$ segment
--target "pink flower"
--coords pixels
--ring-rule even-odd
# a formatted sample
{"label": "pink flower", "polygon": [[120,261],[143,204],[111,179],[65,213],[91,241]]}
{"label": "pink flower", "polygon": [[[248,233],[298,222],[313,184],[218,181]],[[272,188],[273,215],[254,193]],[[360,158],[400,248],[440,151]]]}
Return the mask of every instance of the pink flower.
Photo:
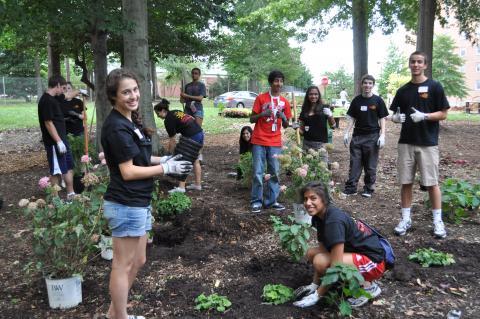
{"label": "pink flower", "polygon": [[273,154],[272,157],[275,158],[279,158],[279,154]]}
{"label": "pink flower", "polygon": [[280,192],[285,192],[287,190],[287,186],[285,185],[281,185],[280,188]]}
{"label": "pink flower", "polygon": [[302,169],[307,170],[308,170],[309,166],[308,164],[305,164],[301,166]]}
{"label": "pink flower", "polygon": [[99,160],[101,160],[105,159],[105,157],[104,152],[100,152],[98,155]]}
{"label": "pink flower", "polygon": [[101,161],[101,165],[106,165],[107,164],[105,159],[102,159]]}
{"label": "pink flower", "polygon": [[271,177],[271,174],[265,174],[264,177],[264,181],[268,181]]}
{"label": "pink flower", "polygon": [[89,163],[90,161],[90,159],[88,155],[83,155],[81,158],[81,162],[84,163]]}
{"label": "pink flower", "polygon": [[299,169],[298,167],[295,171],[296,174],[301,177],[306,177],[307,173],[307,170],[301,167]]}
{"label": "pink flower", "polygon": [[45,176],[43,177],[38,181],[38,186],[39,184],[40,189],[44,189],[50,186],[50,181],[49,177]]}

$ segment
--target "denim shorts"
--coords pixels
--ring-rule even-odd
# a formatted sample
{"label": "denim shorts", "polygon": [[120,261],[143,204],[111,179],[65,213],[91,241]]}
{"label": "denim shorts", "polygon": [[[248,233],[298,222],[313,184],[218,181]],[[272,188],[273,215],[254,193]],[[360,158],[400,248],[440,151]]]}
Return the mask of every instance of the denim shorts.
{"label": "denim shorts", "polygon": [[111,229],[113,237],[140,237],[144,235],[152,229],[152,225],[151,206],[145,207],[131,207],[118,203],[104,200],[104,217],[107,219],[110,230]]}

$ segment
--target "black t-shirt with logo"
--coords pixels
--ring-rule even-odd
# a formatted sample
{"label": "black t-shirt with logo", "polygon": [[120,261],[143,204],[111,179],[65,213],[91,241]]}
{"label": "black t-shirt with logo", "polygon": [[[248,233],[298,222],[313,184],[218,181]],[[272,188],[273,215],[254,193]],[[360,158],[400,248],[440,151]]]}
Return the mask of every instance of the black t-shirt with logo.
{"label": "black t-shirt with logo", "polygon": [[61,105],[62,110],[65,119],[66,129],[67,134],[79,135],[83,133],[84,131],[83,125],[83,121],[78,116],[72,115],[68,112],[74,112],[80,115],[84,109],[83,103],[80,99],[74,98],[69,101],[64,99]]}
{"label": "black t-shirt with logo", "polygon": [[317,114],[309,115],[305,113],[301,113],[299,119],[304,125],[304,131],[303,135],[305,140],[310,141],[320,142],[327,143],[328,141],[328,132],[327,123],[328,119],[326,115],[322,113]]}
{"label": "black t-shirt with logo", "polygon": [[317,216],[313,216],[312,220],[312,224],[317,230],[317,235],[318,241],[322,243],[329,252],[337,244],[344,243],[344,252],[361,254],[368,257],[374,262],[379,263],[384,260],[384,251],[380,243],[377,235],[373,233],[360,222],[354,221],[352,217],[337,207],[329,206],[323,220]]}
{"label": "black t-shirt with logo", "polygon": [[168,111],[164,121],[164,124],[169,137],[173,137],[178,133],[186,137],[190,137],[202,131],[202,129],[195,120],[194,117],[179,110],[175,110],[171,111]]}
{"label": "black t-shirt with logo", "polygon": [[[201,96],[206,97],[206,87],[204,83],[199,81],[195,81],[197,82],[191,82],[185,85],[185,89],[184,90],[187,95],[194,96]],[[185,107],[189,109],[192,102],[197,110],[203,110],[203,107],[202,102],[186,99],[186,103]]]}
{"label": "black t-shirt with logo", "polygon": [[41,97],[38,104],[38,114],[39,122],[42,134],[42,139],[45,145],[48,146],[56,145],[56,141],[53,140],[45,126],[45,121],[52,121],[60,138],[64,141],[66,141],[66,131],[64,118],[62,110],[60,105],[57,99],[49,94],[45,92]]}
{"label": "black t-shirt with logo", "polygon": [[377,133],[380,131],[379,120],[389,115],[389,114],[383,99],[376,95],[372,95],[371,97],[363,97],[362,95],[358,95],[353,99],[347,112],[347,114],[356,120],[354,129],[353,136],[360,135],[364,135],[373,133]]}
{"label": "black t-shirt with logo", "polygon": [[410,117],[413,112],[412,107],[423,113],[432,113],[450,108],[449,104],[444,92],[443,88],[440,83],[431,79],[428,79],[422,83],[417,84],[410,82],[398,89],[390,107],[393,112],[397,112],[398,108],[406,115],[406,119],[401,128],[399,143],[423,146],[438,146],[439,121],[431,121],[425,120],[415,124]]}
{"label": "black t-shirt with logo", "polygon": [[110,182],[104,197],[106,200],[116,202],[124,205],[136,207],[145,207],[150,204],[153,187],[153,178],[149,178],[138,180],[125,181],[122,176],[118,165],[132,159],[134,166],[151,166],[151,157],[152,149],[151,140],[142,134],[140,130],[129,120],[117,111],[113,109],[105,120],[102,128],[101,137],[101,142],[110,173]]}

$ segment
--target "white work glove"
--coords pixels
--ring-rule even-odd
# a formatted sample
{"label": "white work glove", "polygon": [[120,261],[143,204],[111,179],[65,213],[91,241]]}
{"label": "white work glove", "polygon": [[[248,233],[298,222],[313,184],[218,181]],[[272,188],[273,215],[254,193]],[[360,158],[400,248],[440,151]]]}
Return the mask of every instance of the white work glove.
{"label": "white work glove", "polygon": [[380,149],[384,147],[385,145],[385,135],[383,134],[382,133],[379,137],[378,142],[377,140],[377,145],[378,145]]}
{"label": "white work glove", "polygon": [[298,129],[300,127],[300,123],[296,122],[293,122],[291,126],[293,129]]}
{"label": "white work glove", "polygon": [[160,161],[159,164],[161,164],[165,163],[174,156],[172,155],[166,155],[168,156],[164,156],[160,157]]}
{"label": "white work glove", "polygon": [[344,146],[347,147],[348,147],[349,143],[349,135],[348,131],[344,134],[343,143],[344,141]]}
{"label": "white work glove", "polygon": [[57,142],[57,149],[59,153],[63,155],[63,154],[67,153],[67,148],[63,141],[61,140]]}
{"label": "white work glove", "polygon": [[410,116],[413,122],[416,123],[420,122],[426,119],[427,115],[424,113],[417,110],[413,107],[411,107],[411,110],[415,112],[411,114],[410,115]]}
{"label": "white work glove", "polygon": [[84,89],[80,89],[79,92],[81,95],[88,97],[89,96],[88,91]]}
{"label": "white work glove", "polygon": [[303,286],[300,287],[295,290],[294,293],[295,298],[297,299],[304,296],[309,295],[313,293],[318,289],[319,285],[315,284],[316,283],[311,283],[311,284]]}
{"label": "white work glove", "polygon": [[333,112],[329,109],[331,108],[326,107],[324,108],[323,109],[323,114],[327,116],[327,117],[331,117],[333,116]]}
{"label": "white work glove", "polygon": [[397,111],[392,117],[392,121],[396,123],[404,123],[405,121],[405,115],[404,113],[400,113],[400,106],[399,108],[398,106]]}
{"label": "white work glove", "polygon": [[179,155],[174,156],[169,159],[164,163],[160,164],[162,166],[164,175],[168,174],[173,175],[177,175],[188,174],[192,169],[192,163],[191,163],[187,161],[182,161],[178,160],[183,156],[181,154],[177,154]]}
{"label": "white work glove", "polygon": [[319,302],[321,298],[321,297],[316,290],[311,294],[306,296],[302,299],[293,303],[294,306],[302,308],[305,308],[313,306]]}

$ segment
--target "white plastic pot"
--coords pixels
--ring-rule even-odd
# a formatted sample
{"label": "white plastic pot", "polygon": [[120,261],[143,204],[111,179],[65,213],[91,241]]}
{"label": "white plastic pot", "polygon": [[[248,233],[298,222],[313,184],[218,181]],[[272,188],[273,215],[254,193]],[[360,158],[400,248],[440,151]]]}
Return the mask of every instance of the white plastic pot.
{"label": "white plastic pot", "polygon": [[298,204],[294,203],[293,206],[294,217],[296,222],[299,223],[306,223],[310,225],[311,225],[311,221],[312,217],[304,210],[304,208],[303,204]]}
{"label": "white plastic pot", "polygon": [[66,309],[74,307],[81,303],[82,299],[82,290],[81,286],[82,278],[81,276],[74,276],[69,278],[63,279],[53,279],[45,278],[46,282],[49,304],[52,309]]}
{"label": "white plastic pot", "polygon": [[112,260],[113,258],[112,239],[112,237],[111,236],[107,236],[101,235],[100,244],[99,246],[101,247],[101,257],[106,260]]}

